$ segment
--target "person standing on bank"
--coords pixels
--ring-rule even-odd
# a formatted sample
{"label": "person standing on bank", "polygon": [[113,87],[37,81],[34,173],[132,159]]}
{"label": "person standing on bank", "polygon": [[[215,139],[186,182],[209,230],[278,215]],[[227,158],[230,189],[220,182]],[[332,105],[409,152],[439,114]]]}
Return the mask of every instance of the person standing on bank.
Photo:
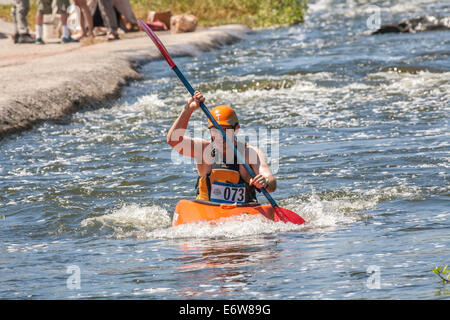
{"label": "person standing on bank", "polygon": [[30,36],[27,24],[26,17],[29,11],[29,0],[14,0],[11,12],[13,20],[15,30],[13,39],[14,43],[22,44],[27,43],[33,43],[34,39]]}
{"label": "person standing on bank", "polygon": [[[43,18],[44,14],[52,14],[52,0],[38,0],[37,4],[36,23],[36,38],[35,42],[38,44],[45,44],[42,38],[42,32]],[[57,6],[57,13],[61,15],[62,31],[62,36],[61,43],[79,42],[71,37],[67,23],[68,15],[67,11],[70,5],[71,5],[70,0],[56,0]]]}

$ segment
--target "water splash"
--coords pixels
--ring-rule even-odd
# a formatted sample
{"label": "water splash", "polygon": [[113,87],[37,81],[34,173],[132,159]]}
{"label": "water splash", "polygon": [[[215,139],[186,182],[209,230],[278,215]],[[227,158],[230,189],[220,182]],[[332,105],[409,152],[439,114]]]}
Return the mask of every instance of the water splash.
{"label": "water splash", "polygon": [[312,232],[326,228],[337,228],[370,218],[367,212],[374,208],[381,202],[394,199],[416,197],[425,192],[419,188],[393,186],[366,190],[336,191],[317,193],[313,187],[311,194],[292,197],[279,202],[281,206],[298,213],[306,220],[305,224],[300,226],[289,223],[274,222],[261,216],[252,216],[244,215],[236,217],[224,218],[211,222],[204,221],[176,226],[171,226],[171,213],[157,205],[147,206],[140,206],[136,204],[126,205],[111,213],[95,217],[84,219],[81,224],[82,227],[106,227],[112,229],[116,238],[133,238],[141,240],[156,239],[172,240],[177,239],[188,239],[192,240],[207,239],[236,239],[261,235],[307,231]]}
{"label": "water splash", "polygon": [[250,216],[244,215],[236,217],[225,218],[212,222],[205,221],[177,226],[166,229],[160,229],[149,232],[144,235],[148,238],[157,239],[182,239],[186,238],[205,239],[219,239],[223,238],[228,239],[238,238],[268,234],[272,234],[288,232],[301,231],[303,227],[289,223],[276,223],[261,216]]}
{"label": "water splash", "polygon": [[300,232],[306,228],[310,230],[341,226],[359,221],[364,217],[361,213],[376,206],[380,200],[380,196],[377,192],[367,196],[355,197],[331,197],[318,194],[313,190],[311,195],[305,200],[294,197],[283,201],[282,206],[299,213],[307,222],[300,226],[289,223],[273,222],[261,216],[249,216],[245,215],[236,217],[224,218],[210,222],[204,221],[176,226],[171,226],[171,216],[167,210],[155,205],[146,207],[142,207],[135,204],[126,205],[112,213],[83,220],[82,227],[98,225],[115,230],[114,237],[119,238],[134,238],[142,240],[153,239],[164,239],[168,240],[179,239],[234,239],[253,236],[291,232]]}
{"label": "water splash", "polygon": [[94,226],[107,227],[113,229],[118,237],[123,234],[129,232],[132,230],[148,230],[167,227],[171,225],[171,220],[167,211],[159,206],[155,205],[144,207],[134,204],[129,205],[125,205],[119,209],[111,213],[95,217],[84,219],[81,223],[82,227]]}
{"label": "water splash", "polygon": [[306,220],[305,227],[309,230],[328,228],[353,223],[362,219],[361,212],[370,208],[375,207],[377,203],[377,199],[365,199],[361,198],[357,199],[345,197],[332,197],[327,199],[322,195],[317,194],[313,188],[311,193],[305,201],[303,198],[294,197],[283,201],[283,206],[300,214]]}

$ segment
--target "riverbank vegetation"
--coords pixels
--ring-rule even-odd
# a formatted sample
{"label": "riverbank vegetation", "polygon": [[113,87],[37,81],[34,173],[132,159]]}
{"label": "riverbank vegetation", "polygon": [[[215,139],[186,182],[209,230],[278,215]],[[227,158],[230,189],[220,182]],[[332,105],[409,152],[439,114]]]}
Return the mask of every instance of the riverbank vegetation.
{"label": "riverbank vegetation", "polygon": [[445,267],[441,266],[437,267],[431,270],[442,280],[442,281],[445,285],[445,283],[450,283],[450,270],[447,269],[448,265],[443,266]]}
{"label": "riverbank vegetation", "polygon": [[208,26],[232,23],[244,24],[253,28],[262,28],[277,25],[291,25],[303,22],[307,6],[307,0],[279,0],[275,1],[271,0],[179,0],[175,1],[171,0],[130,0],[133,8],[139,16],[145,16],[149,10],[158,11],[163,11],[170,10],[173,14],[188,13],[195,15],[199,18],[199,24]]}
{"label": "riverbank vegetation", "polygon": [[[307,1],[303,0],[202,0],[130,0],[130,3],[137,17],[146,20],[149,11],[165,11],[170,10],[173,14],[188,13],[195,15],[199,18],[199,24],[203,26],[210,26],[234,23],[244,24],[252,28],[264,28],[279,25],[293,25],[303,22],[307,7]],[[27,19],[30,28],[34,30],[37,0],[30,0],[30,9]],[[11,5],[0,5],[0,18],[6,21],[12,21],[11,14]]]}

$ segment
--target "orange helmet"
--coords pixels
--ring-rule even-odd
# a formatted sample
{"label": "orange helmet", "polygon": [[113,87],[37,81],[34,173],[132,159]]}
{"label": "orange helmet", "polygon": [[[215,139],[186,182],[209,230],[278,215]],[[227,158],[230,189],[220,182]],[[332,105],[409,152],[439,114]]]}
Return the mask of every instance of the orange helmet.
{"label": "orange helmet", "polygon": [[[217,106],[211,110],[211,113],[213,117],[218,123],[219,125],[235,127],[238,123],[238,118],[234,110],[229,106],[223,105],[219,105],[221,106]],[[212,122],[208,119],[208,128],[212,128],[213,126]]]}

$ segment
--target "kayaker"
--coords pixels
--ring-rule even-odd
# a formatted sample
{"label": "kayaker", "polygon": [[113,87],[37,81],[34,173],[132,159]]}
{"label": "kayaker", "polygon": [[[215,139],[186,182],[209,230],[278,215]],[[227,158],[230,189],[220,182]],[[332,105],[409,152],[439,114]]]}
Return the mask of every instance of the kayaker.
{"label": "kayaker", "polygon": [[217,106],[211,110],[211,114],[228,136],[230,141],[234,141],[235,145],[255,172],[256,176],[252,178],[242,164],[237,163],[237,159],[232,148],[228,146],[220,133],[208,119],[208,127],[212,136],[210,141],[199,138],[191,138],[184,135],[192,113],[200,107],[200,102],[205,102],[205,97],[197,90],[194,95],[189,98],[185,107],[170,129],[167,136],[167,143],[182,155],[194,158],[198,172],[197,187],[197,199],[223,203],[246,203],[257,202],[255,188],[265,188],[269,192],[274,192],[276,188],[276,181],[263,153],[257,148],[246,143],[237,142],[236,135],[240,127],[235,111],[230,106]]}

